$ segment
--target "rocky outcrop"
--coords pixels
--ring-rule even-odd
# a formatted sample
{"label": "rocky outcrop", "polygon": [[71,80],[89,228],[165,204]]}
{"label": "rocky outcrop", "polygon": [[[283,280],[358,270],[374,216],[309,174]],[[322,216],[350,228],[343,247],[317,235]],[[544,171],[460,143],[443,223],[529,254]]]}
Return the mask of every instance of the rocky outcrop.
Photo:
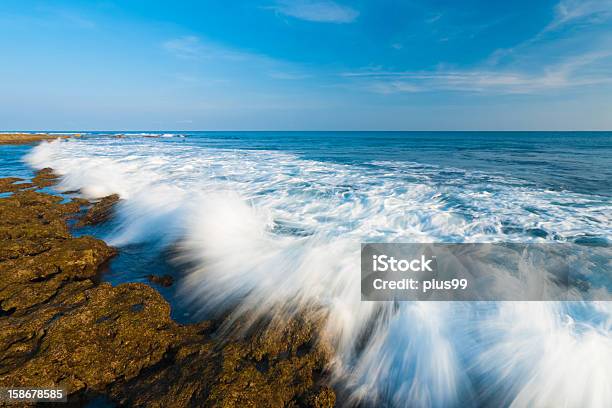
{"label": "rocky outcrop", "polygon": [[[117,252],[102,241],[91,237],[72,237],[65,221],[79,211],[83,202],[62,203],[60,198],[34,191],[15,189],[9,197],[0,198],[0,387],[62,386],[69,390],[69,401],[81,406],[94,396],[104,395],[110,401],[122,406],[186,407],[191,406],[232,407],[236,406],[267,407],[296,406],[329,407],[335,405],[335,393],[326,384],[325,368],[330,351],[316,340],[323,320],[314,313],[305,313],[286,322],[265,322],[246,332],[235,327],[222,337],[216,332],[223,322],[205,322],[189,325],[178,324],[170,318],[170,306],[156,290],[145,284],[133,283],[114,286],[99,282],[100,268]],[[39,174],[34,182],[39,186],[52,176]],[[0,181],[0,185],[13,185],[13,181]]]}
{"label": "rocky outcrop", "polygon": [[18,191],[27,188],[33,187],[35,186],[31,183],[24,182],[24,180],[20,178],[14,177],[10,177],[8,178],[4,178],[0,179],[0,193],[5,193]]}
{"label": "rocky outcrop", "polygon": [[113,194],[102,198],[98,201],[93,204],[86,213],[80,220],[77,225],[79,226],[94,225],[99,224],[108,220],[112,215],[114,206],[118,202],[120,198],[118,194]]}
{"label": "rocky outcrop", "polygon": [[169,287],[173,285],[174,280],[172,276],[170,275],[154,275],[150,274],[146,276],[149,281],[158,285],[165,287]]}
{"label": "rocky outcrop", "polygon": [[56,184],[59,180],[59,176],[50,168],[43,168],[37,172],[35,176],[32,180],[32,182],[36,187],[41,188],[48,187]]}
{"label": "rocky outcrop", "polygon": [[0,144],[29,144],[38,142],[44,140],[52,140],[60,138],[77,137],[81,135],[70,135],[48,134],[41,133],[37,134],[27,133],[4,133],[0,135]]}

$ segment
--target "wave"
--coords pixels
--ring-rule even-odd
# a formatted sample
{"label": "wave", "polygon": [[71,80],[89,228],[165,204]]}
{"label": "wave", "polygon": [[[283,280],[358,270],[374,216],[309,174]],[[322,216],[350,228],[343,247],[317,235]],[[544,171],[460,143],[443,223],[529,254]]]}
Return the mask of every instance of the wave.
{"label": "wave", "polygon": [[609,384],[612,364],[612,306],[607,303],[489,303],[360,302],[359,242],[470,242],[574,240],[584,235],[610,237],[610,205],[601,197],[537,189],[509,177],[498,177],[457,169],[445,169],[413,163],[381,162],[360,166],[316,161],[281,152],[215,149],[195,144],[169,144],[147,139],[102,139],[54,141],[38,145],[26,159],[35,168],[52,167],[62,176],[59,190],[80,190],[91,198],[117,193],[125,199],[119,204],[117,228],[105,238],[115,246],[147,241],[155,251],[174,244],[179,247],[182,260],[193,266],[181,284],[181,295],[209,314],[233,309],[233,316],[265,314],[281,318],[295,310],[317,306],[328,316],[321,336],[332,344],[336,355],[331,367],[339,384],[347,389],[348,402],[405,406],[550,405],[612,406]]}

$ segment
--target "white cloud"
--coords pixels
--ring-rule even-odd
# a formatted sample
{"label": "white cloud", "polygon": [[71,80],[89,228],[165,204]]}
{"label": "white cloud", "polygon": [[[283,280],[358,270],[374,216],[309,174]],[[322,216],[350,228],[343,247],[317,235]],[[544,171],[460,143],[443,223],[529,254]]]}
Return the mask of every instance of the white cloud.
{"label": "white cloud", "polygon": [[167,51],[180,58],[189,59],[195,59],[201,57],[203,54],[204,48],[197,36],[184,36],[182,37],[168,40],[162,43],[162,47]]}
{"label": "white cloud", "polygon": [[266,58],[255,54],[251,54],[244,52],[236,51],[230,48],[210,42],[206,42],[196,36],[188,35],[165,41],[161,44],[162,48],[173,55],[178,58],[194,60],[206,58],[218,59],[241,60],[257,58]]}
{"label": "white cloud", "polygon": [[489,58],[489,64],[495,65],[506,58],[546,40],[551,32],[572,26],[576,24],[589,24],[596,25],[606,21],[612,18],[612,0],[562,0],[554,6],[554,18],[541,30],[532,37],[512,47],[499,49],[494,51]]}
{"label": "white cloud", "polygon": [[597,20],[603,20],[612,17],[612,0],[561,0],[555,7],[555,16],[552,22],[546,27],[545,31],[556,29],[569,23],[587,20],[591,22],[597,22]]}
{"label": "white cloud", "polygon": [[563,62],[551,65],[536,73],[527,73],[516,71],[506,71],[486,69],[464,70],[457,70],[441,69],[433,71],[421,71],[417,72],[369,71],[343,73],[342,76],[356,81],[359,87],[364,88],[370,91],[383,94],[432,91],[455,91],[502,94],[526,94],[584,86],[612,84],[612,76],[609,70],[599,70],[597,63],[607,60],[609,67],[609,60],[612,56],[612,52],[605,53],[594,53],[575,56],[567,59]]}
{"label": "white cloud", "polygon": [[281,14],[302,20],[314,22],[339,23],[350,23],[356,20],[359,15],[358,11],[350,7],[342,5],[332,1],[326,0],[278,0],[276,4],[269,8]]}
{"label": "white cloud", "polygon": [[[286,61],[275,59],[264,54],[238,49],[210,41],[191,35],[187,35],[166,40],[160,44],[161,48],[175,58],[190,60],[186,70],[171,75],[175,83],[185,85],[212,86],[225,85],[236,81],[241,82],[247,79],[259,78],[261,80],[272,79],[289,81],[307,79],[313,76],[300,66]],[[202,74],[207,71],[207,75]]]}

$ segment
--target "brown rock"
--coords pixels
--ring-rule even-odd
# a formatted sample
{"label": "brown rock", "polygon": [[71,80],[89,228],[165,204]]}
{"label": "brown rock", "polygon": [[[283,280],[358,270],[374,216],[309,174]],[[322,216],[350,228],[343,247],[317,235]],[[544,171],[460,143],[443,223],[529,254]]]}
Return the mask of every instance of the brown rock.
{"label": "brown rock", "polygon": [[5,133],[0,135],[0,144],[29,144],[38,142],[44,140],[52,140],[60,138],[76,137],[81,135],[53,135],[41,133],[42,134],[18,133]]}
{"label": "brown rock", "polygon": [[[240,323],[223,325],[207,322],[191,325],[181,325],[170,319],[170,306],[157,291],[147,285],[134,283],[115,286],[96,283],[100,267],[116,252],[103,242],[92,237],[71,238],[64,220],[79,207],[78,203],[61,204],[58,197],[31,191],[20,191],[0,200],[0,387],[66,387],[69,391],[69,400],[76,404],[85,404],[90,395],[104,395],[117,404],[136,407],[245,406],[300,406],[333,407],[336,395],[325,384],[325,365],[329,358],[329,350],[316,340],[324,318],[314,311],[307,311],[287,321],[265,320],[247,330]],[[213,333],[221,325],[224,335]]]}
{"label": "brown rock", "polygon": [[12,196],[0,200],[0,261],[18,258],[22,256],[33,256],[49,250],[53,246],[71,237],[64,220],[65,216],[78,210],[78,206],[66,204],[59,204],[60,198],[31,191],[15,192]]}
{"label": "brown rock", "polygon": [[23,179],[14,177],[4,178],[0,179],[0,193],[14,192],[17,191],[33,187],[34,185],[31,183],[23,182]]}
{"label": "brown rock", "polygon": [[120,197],[116,193],[108,196],[104,197],[94,204],[80,220],[77,225],[79,226],[94,225],[107,221],[112,215],[114,206],[119,201]]}
{"label": "brown rock", "polygon": [[56,184],[59,180],[59,176],[50,168],[43,168],[37,172],[35,176],[32,180],[32,183],[39,188],[49,187]]}
{"label": "brown rock", "polygon": [[335,406],[336,398],[335,392],[329,386],[324,386],[315,392],[311,394],[307,397],[306,404],[308,407],[319,408],[329,408]]}
{"label": "brown rock", "polygon": [[32,191],[20,191],[0,200],[0,310],[5,312],[25,309],[45,301],[56,295],[59,289],[68,282],[95,278],[99,267],[116,252],[111,248],[102,241],[90,237],[72,238],[65,223],[66,216],[78,210],[78,206],[67,204],[60,204],[61,198]]}
{"label": "brown rock", "polygon": [[102,284],[70,296],[59,304],[47,304],[36,313],[21,314],[9,317],[12,324],[7,324],[4,333],[12,333],[12,347],[16,349],[15,339],[33,339],[19,347],[29,353],[29,358],[11,366],[11,370],[0,376],[0,383],[22,386],[59,384],[74,393],[84,390],[101,392],[108,385],[120,379],[129,380],[137,376],[143,368],[152,366],[160,361],[170,346],[176,342],[181,332],[169,317],[170,307],[155,290],[143,284],[125,284],[114,288],[107,284]]}
{"label": "brown rock", "polygon": [[146,276],[149,281],[164,287],[168,287],[172,286],[174,280],[172,276],[168,275],[151,275],[151,274]]}
{"label": "brown rock", "polygon": [[78,197],[73,197],[72,199],[71,197],[71,202],[75,203],[80,206],[87,206],[91,205],[91,202],[88,200],[84,198]]}

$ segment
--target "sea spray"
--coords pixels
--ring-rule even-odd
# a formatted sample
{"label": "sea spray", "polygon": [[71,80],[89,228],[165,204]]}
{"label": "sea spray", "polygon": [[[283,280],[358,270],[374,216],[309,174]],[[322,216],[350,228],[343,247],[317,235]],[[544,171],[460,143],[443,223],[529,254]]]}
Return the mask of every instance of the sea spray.
{"label": "sea spray", "polygon": [[413,406],[527,405],[555,401],[556,405],[612,406],[609,384],[612,364],[611,327],[612,311],[599,303],[558,305],[553,303],[385,303],[361,302],[359,295],[359,242],[490,242],[502,240],[541,241],[543,237],[565,240],[580,234],[609,237],[610,208],[597,197],[521,186],[517,180],[454,169],[448,177],[441,168],[394,162],[374,162],[366,166],[319,162],[280,152],[219,149],[193,144],[163,144],[159,140],[102,138],[44,143],[32,151],[27,161],[36,168],[52,167],[62,175],[61,190],[81,189],[90,198],[118,192],[124,199],[118,209],[118,226],[105,238],[116,246],[149,241],[154,248],[178,243],[181,257],[193,266],[181,285],[182,294],[203,310],[233,310],[235,315],[259,313],[277,315],[313,305],[324,308],[327,319],[322,335],[335,347],[333,370],[339,385],[347,389],[350,401]]}

